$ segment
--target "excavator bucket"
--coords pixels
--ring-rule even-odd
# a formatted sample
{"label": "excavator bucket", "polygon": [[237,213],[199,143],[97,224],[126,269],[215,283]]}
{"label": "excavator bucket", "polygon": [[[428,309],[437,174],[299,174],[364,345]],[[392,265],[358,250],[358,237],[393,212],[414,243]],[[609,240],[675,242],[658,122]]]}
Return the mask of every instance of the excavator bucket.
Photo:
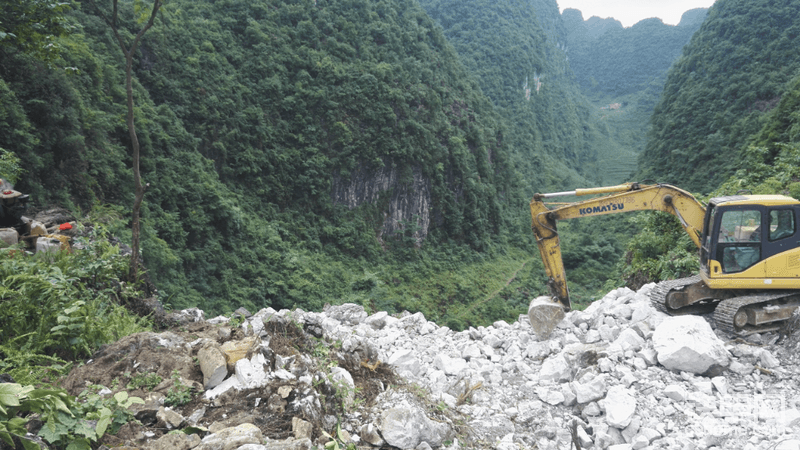
{"label": "excavator bucket", "polygon": [[531,325],[539,340],[543,340],[547,339],[558,324],[565,316],[564,308],[562,304],[552,297],[548,296],[541,296],[532,300],[529,306],[528,313],[528,317]]}

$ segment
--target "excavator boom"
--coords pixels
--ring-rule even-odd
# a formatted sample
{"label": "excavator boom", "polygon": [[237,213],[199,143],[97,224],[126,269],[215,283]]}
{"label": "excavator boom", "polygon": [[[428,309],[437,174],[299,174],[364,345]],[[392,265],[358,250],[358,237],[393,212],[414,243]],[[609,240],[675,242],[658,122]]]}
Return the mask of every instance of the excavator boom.
{"label": "excavator boom", "polygon": [[[688,192],[667,184],[645,185],[637,183],[627,183],[622,185],[545,194],[535,194],[530,204],[532,227],[544,264],[552,297],[568,312],[571,307],[557,229],[557,221],[562,220],[646,210],[664,211],[675,215],[692,240],[699,248],[701,244],[700,240],[706,208]],[[544,199],[569,195],[580,196],[609,194],[579,202],[552,204],[552,209],[544,203]]]}

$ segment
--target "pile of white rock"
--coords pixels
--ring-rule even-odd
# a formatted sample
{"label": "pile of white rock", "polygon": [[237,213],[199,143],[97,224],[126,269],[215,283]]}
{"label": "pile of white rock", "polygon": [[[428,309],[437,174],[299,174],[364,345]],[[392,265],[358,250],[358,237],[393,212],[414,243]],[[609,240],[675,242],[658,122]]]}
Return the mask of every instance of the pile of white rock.
{"label": "pile of white rock", "polygon": [[[653,284],[634,292],[626,288],[615,290],[582,311],[570,311],[547,340],[538,340],[524,315],[514,323],[497,322],[492,326],[456,332],[428,321],[419,313],[396,318],[380,312],[369,317],[355,304],[332,307],[322,313],[306,313],[306,318],[318,321],[328,337],[342,340],[345,348],[369,343],[375,347],[381,360],[392,365],[400,375],[430,391],[430,401],[462,415],[473,438],[482,448],[511,449],[523,448],[560,449],[577,444],[583,449],[631,449],[654,448],[685,449],[800,449],[800,411],[795,403],[800,400],[794,367],[783,365],[776,355],[782,348],[773,341],[757,343],[716,335],[705,318],[696,316],[669,317],[651,307],[648,294]],[[458,433],[433,430],[423,414],[407,405],[404,414],[384,402],[367,415],[388,444],[401,448],[458,447]],[[404,430],[402,442],[391,441],[386,415],[389,410],[405,419],[396,424]],[[365,417],[359,414],[343,425],[356,435],[364,425]],[[409,417],[419,417],[419,425],[409,426]]]}
{"label": "pile of white rock", "polygon": [[[778,335],[752,336],[746,340],[717,334],[704,316],[667,316],[651,307],[648,296],[653,284],[634,292],[626,288],[616,289],[584,310],[569,312],[547,339],[538,338],[524,315],[512,324],[500,321],[490,326],[456,332],[426,320],[421,313],[392,316],[384,312],[368,315],[361,306],[350,304],[328,307],[322,312],[263,309],[240,325],[248,336],[265,336],[264,323],[273,320],[291,320],[316,334],[341,342],[341,351],[390,365],[413,389],[387,387],[370,408],[355,408],[343,418],[324,418],[333,427],[339,419],[343,435],[361,447],[386,445],[402,449],[475,448],[506,450],[526,448],[549,449],[743,449],[800,450],[800,420],[797,357],[798,346],[790,339],[778,342]],[[312,391],[319,374],[299,373],[294,365],[277,360],[273,372],[254,378],[251,370],[266,368],[254,356],[233,371],[216,375],[212,367],[206,375],[206,398],[215,403],[223,390],[245,389],[258,380],[296,375],[308,392],[297,398],[306,416],[313,415],[318,396]],[[259,446],[245,448],[306,448],[310,442],[301,447],[289,441],[273,447]],[[337,367],[337,383],[352,383],[352,377]]]}

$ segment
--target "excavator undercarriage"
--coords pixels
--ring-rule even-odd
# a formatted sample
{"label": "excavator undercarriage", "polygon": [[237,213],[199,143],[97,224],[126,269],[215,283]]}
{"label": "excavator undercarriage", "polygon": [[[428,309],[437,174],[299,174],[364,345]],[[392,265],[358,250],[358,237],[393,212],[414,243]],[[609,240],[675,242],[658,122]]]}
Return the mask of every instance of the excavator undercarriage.
{"label": "excavator undercarriage", "polygon": [[791,290],[768,291],[709,289],[699,275],[681,279],[665,281],[657,284],[650,293],[650,299],[653,306],[658,310],[671,315],[698,314],[713,313],[714,322],[718,328],[730,334],[743,335],[773,331],[779,331],[784,322],[791,318],[794,311],[800,304],[800,292]]}

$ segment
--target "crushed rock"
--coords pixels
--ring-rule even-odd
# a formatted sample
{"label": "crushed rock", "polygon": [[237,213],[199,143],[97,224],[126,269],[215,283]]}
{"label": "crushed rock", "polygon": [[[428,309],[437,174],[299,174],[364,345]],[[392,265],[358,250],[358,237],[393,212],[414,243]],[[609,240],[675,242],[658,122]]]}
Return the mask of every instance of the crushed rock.
{"label": "crushed rock", "polygon": [[[772,333],[741,338],[727,336],[717,329],[704,336],[703,345],[681,342],[684,361],[679,365],[665,356],[673,351],[653,342],[675,320],[649,306],[650,284],[636,292],[621,287],[581,311],[568,312],[546,340],[540,340],[523,314],[515,323],[502,322],[458,332],[427,321],[421,313],[393,316],[380,312],[370,315],[359,305],[328,306],[323,312],[262,310],[252,315],[239,314],[236,328],[224,316],[206,321],[201,310],[179,312],[182,324],[167,333],[138,333],[100,350],[91,361],[74,369],[62,384],[74,395],[91,385],[103,385],[116,393],[137,374],[158,374],[164,381],[149,391],[139,389],[129,392],[147,401],[135,411],[142,425],[128,424],[115,436],[108,436],[105,445],[156,448],[302,449],[323,446],[336,438],[342,446],[353,442],[358,448],[545,449],[579,448],[584,449],[747,449],[800,448],[800,333],[793,333],[800,319],[795,318],[785,330],[786,336]],[[197,360],[201,348],[220,347],[241,344],[236,362],[204,364],[227,374],[221,383],[205,391],[203,370]],[[193,401],[166,410],[163,403],[173,385],[173,373],[195,390]],[[205,430],[195,438],[177,438],[165,431],[189,425]],[[721,363],[708,372],[706,346]],[[714,326],[708,316],[702,327]]]}

